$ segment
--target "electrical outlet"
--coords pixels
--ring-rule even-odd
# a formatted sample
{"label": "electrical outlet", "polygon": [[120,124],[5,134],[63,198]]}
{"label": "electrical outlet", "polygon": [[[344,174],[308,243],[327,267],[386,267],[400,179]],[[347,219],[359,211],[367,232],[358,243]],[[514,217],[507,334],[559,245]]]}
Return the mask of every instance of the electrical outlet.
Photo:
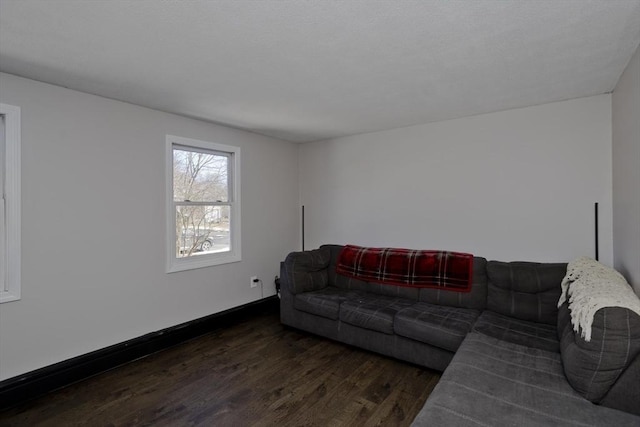
{"label": "electrical outlet", "polygon": [[252,288],[256,288],[259,282],[257,276],[251,276],[250,281],[250,287]]}

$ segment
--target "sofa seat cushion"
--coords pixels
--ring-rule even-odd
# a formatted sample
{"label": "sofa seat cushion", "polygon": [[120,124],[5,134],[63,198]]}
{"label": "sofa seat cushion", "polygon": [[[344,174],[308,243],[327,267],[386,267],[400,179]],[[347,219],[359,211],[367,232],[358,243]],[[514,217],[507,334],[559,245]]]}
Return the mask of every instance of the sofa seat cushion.
{"label": "sofa seat cushion", "polygon": [[474,331],[506,341],[548,351],[559,352],[560,348],[556,327],[550,325],[517,319],[486,310],[480,315],[473,328]]}
{"label": "sofa seat cushion", "polygon": [[339,319],[339,312],[340,304],[348,299],[358,298],[363,292],[345,290],[334,287],[327,287],[317,291],[307,292],[296,294],[294,300],[294,308],[312,314],[335,320]]}
{"label": "sofa seat cushion", "polygon": [[417,303],[409,307],[401,310],[395,315],[394,330],[396,334],[455,352],[458,348],[480,314],[480,311],[476,310],[423,303]]}
{"label": "sofa seat cushion", "polygon": [[412,426],[517,426],[521,427],[542,426],[637,426],[640,418],[634,415],[593,404],[585,399],[570,386],[564,375],[560,354],[507,342],[482,334],[470,332],[465,339],[422,409],[414,421]]}
{"label": "sofa seat cushion", "polygon": [[373,294],[362,294],[356,298],[347,300],[341,304],[339,314],[340,320],[346,323],[356,326],[388,334],[394,334],[394,319],[397,313],[401,310],[415,304],[415,301],[404,298],[396,298]]}

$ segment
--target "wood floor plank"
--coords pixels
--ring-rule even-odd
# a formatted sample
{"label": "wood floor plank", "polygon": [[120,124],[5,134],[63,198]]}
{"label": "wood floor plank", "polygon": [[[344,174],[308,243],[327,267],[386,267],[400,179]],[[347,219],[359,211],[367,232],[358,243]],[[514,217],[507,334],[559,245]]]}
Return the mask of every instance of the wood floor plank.
{"label": "wood floor plank", "polygon": [[4,427],[123,426],[347,426],[381,425],[409,426],[440,377],[439,373],[281,326],[277,313],[265,313],[254,318],[211,333],[56,391],[36,400],[0,413],[0,425]]}

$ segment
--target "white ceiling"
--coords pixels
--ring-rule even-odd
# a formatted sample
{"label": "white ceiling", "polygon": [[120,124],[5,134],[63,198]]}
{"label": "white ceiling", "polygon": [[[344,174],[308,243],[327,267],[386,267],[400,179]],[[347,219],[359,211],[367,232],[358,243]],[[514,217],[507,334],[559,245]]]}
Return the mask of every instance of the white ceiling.
{"label": "white ceiling", "polygon": [[100,1],[40,0],[0,0],[0,70],[111,98],[194,117],[292,141],[304,142],[460,117],[610,92],[640,41],[640,0],[488,0],[466,1],[405,0],[163,1],[154,0]]}

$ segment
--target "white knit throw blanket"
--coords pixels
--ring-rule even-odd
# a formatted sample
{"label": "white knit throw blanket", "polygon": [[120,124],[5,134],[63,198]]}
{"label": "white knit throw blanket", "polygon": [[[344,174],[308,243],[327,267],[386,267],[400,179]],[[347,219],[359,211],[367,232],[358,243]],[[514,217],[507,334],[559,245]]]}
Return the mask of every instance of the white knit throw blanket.
{"label": "white knit throw blanket", "polygon": [[569,306],[571,314],[571,320],[575,333],[581,332],[581,336],[587,341],[591,340],[591,327],[596,312],[603,307],[619,307],[626,308],[640,315],[640,300],[631,287],[620,273],[588,257],[581,257],[568,264],[567,272],[561,283],[562,293],[558,303],[558,308],[569,298]]}

